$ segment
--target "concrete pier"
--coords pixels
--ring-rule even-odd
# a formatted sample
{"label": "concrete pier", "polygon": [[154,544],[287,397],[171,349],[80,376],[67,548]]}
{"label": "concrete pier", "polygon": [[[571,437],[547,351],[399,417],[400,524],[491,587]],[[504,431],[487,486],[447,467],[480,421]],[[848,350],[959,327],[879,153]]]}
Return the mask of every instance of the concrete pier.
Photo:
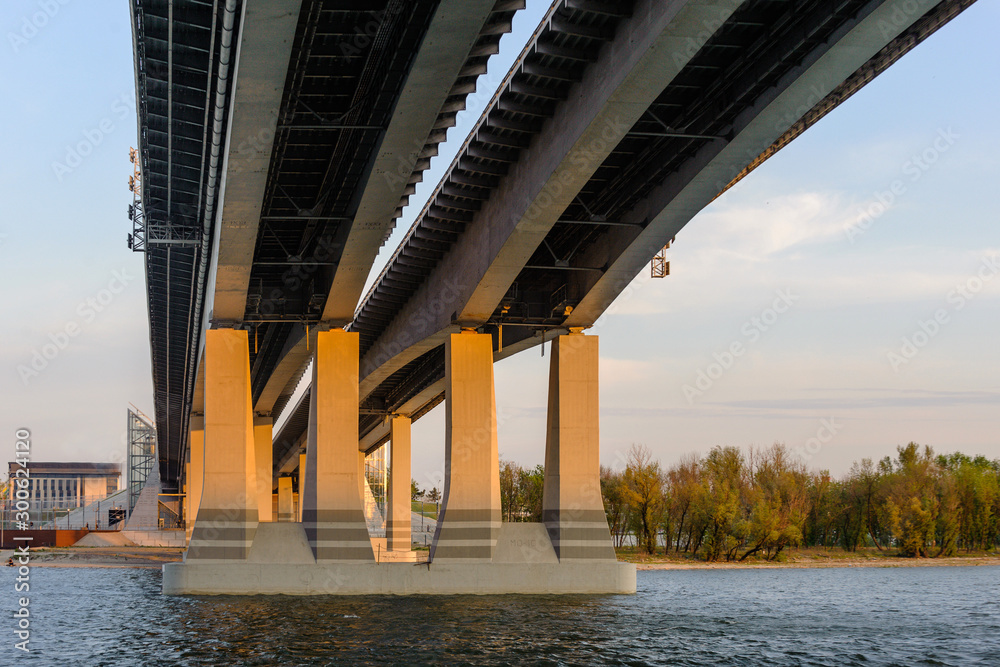
{"label": "concrete pier", "polygon": [[636,573],[634,564],[609,561],[557,561],[543,524],[505,524],[499,529],[495,556],[492,562],[456,562],[449,560],[426,563],[381,562],[377,563],[318,562],[313,559],[309,542],[301,523],[266,523],[259,526],[249,557],[245,561],[226,563],[170,563],[163,567],[163,593],[168,594],[216,594],[353,595],[376,594],[410,595],[493,594],[578,594],[635,593]]}
{"label": "concrete pier", "polygon": [[550,366],[543,506],[543,518],[559,560],[616,560],[601,494],[600,479],[599,432],[598,337],[572,333],[553,339]]}
{"label": "concrete pier", "polygon": [[293,522],[298,518],[294,515],[293,506],[292,478],[288,477],[280,477],[278,480],[278,512],[277,521],[282,522]]}
{"label": "concrete pier", "polygon": [[200,416],[192,416],[190,420],[189,435],[189,448],[190,452],[189,471],[185,501],[186,529],[186,541],[189,545],[200,503],[203,485],[204,459],[204,418]]}
{"label": "concrete pier", "polygon": [[390,422],[390,442],[391,442],[389,487],[387,497],[386,537],[388,551],[410,551],[412,538],[411,531],[411,441],[411,420],[407,417],[393,417]]}
{"label": "concrete pier", "polygon": [[363,475],[359,470],[358,431],[358,385],[359,335],[336,329],[317,333],[305,473],[305,496],[302,500],[302,519],[316,560],[371,562],[374,558],[364,513],[361,491]]}
{"label": "concrete pier", "polygon": [[259,522],[274,522],[272,494],[273,487],[272,482],[273,444],[273,423],[271,417],[254,417],[253,424],[256,480],[258,517]]}
{"label": "concrete pier", "polygon": [[[401,414],[388,417],[391,455],[386,538],[370,536],[363,509],[364,455],[358,440],[358,335],[338,330],[317,333],[306,453],[300,460],[301,521],[293,522],[291,477],[278,478],[278,520],[255,520],[266,487],[270,503],[271,460],[263,450],[271,422],[249,412],[249,375],[240,345],[247,345],[245,332],[212,331],[206,348],[205,488],[193,539],[184,561],[163,566],[163,591],[168,594],[285,594],[292,595],[633,593],[636,586],[635,566],[616,560],[599,490],[598,337],[573,333],[555,338],[550,366],[543,523],[501,523],[497,429],[491,336],[468,331],[451,335],[446,343],[445,493],[428,562],[419,562],[411,547],[410,478],[410,418]],[[197,452],[192,448],[191,475],[195,475]]]}
{"label": "concrete pier", "polygon": [[186,561],[202,559],[231,561],[246,559],[258,523],[256,474],[254,450],[253,416],[251,408],[250,375],[247,332],[230,329],[213,329],[205,333],[205,412],[204,483],[189,548],[185,556]]}
{"label": "concrete pier", "polygon": [[445,477],[443,499],[431,553],[431,561],[453,560],[457,562],[489,562],[492,558],[501,521],[498,448],[493,367],[492,336],[464,331],[450,335],[445,344],[446,374]]}

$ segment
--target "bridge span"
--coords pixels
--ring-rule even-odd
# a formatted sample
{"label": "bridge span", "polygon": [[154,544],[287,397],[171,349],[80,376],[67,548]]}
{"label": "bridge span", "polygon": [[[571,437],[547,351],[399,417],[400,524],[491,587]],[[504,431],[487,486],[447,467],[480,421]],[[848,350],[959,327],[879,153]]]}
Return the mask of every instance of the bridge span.
{"label": "bridge span", "polygon": [[[634,568],[615,560],[599,489],[598,338],[584,333],[652,258],[705,205],[972,3],[968,0],[820,1],[555,0],[367,295],[362,287],[385,240],[523,2],[512,0],[385,0],[374,2],[220,0],[183,6],[164,0],[132,0],[143,193],[132,246],[145,252],[161,478],[184,493],[190,543],[184,563],[165,567],[165,592],[287,593],[634,592]],[[551,342],[543,524],[501,524],[493,362],[544,342]],[[446,403],[446,492],[428,565],[414,568],[409,533],[410,424],[442,401]],[[370,537],[363,512],[365,454],[392,442],[384,543]],[[293,404],[294,390],[310,367],[310,389]]]}

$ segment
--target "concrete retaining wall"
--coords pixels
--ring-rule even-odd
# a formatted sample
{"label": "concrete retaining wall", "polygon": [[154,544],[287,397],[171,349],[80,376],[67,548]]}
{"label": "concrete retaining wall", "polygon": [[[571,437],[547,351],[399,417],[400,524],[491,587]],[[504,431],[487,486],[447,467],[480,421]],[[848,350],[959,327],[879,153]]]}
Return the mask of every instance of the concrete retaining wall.
{"label": "concrete retaining wall", "polygon": [[136,544],[141,546],[160,547],[177,547],[182,548],[186,547],[186,534],[184,530],[153,530],[149,531],[131,530],[122,530],[121,534]]}

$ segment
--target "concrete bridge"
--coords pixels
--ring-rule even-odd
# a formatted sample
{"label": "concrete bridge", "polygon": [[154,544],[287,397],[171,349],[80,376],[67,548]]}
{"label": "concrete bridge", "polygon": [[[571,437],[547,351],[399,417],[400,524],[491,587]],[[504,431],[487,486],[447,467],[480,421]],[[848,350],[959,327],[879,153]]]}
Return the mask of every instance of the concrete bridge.
{"label": "concrete bridge", "polygon": [[[165,567],[164,591],[174,593],[372,593],[631,592],[635,587],[634,567],[616,562],[599,491],[598,338],[584,333],[656,253],[706,204],[969,5],[969,1],[653,1],[558,0],[553,3],[384,270],[363,299],[361,292],[378,252],[519,7],[515,0],[387,0],[377,3],[228,0],[182,7],[166,0],[133,0],[142,187],[132,246],[145,252],[161,479],[185,494],[190,543],[184,563]],[[492,362],[544,342],[551,342],[543,524],[501,524]],[[413,566],[409,533],[410,423],[445,400],[445,496],[428,564]],[[385,549],[373,547],[363,514],[364,456],[389,441],[392,446]],[[311,366],[311,389],[293,405],[293,391]]]}

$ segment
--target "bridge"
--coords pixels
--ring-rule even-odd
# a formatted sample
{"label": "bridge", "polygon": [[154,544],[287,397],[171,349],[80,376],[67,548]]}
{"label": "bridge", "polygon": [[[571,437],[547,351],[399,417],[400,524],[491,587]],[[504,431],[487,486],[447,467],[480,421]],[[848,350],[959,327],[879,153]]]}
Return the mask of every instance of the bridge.
{"label": "bridge", "polygon": [[[627,592],[635,590],[634,567],[616,562],[599,494],[598,337],[584,333],[698,211],[972,3],[968,0],[809,1],[556,0],[545,15],[371,289],[361,294],[378,253],[411,197],[523,0],[241,1],[174,3],[167,0],[132,0],[141,171],[130,245],[145,254],[161,480],[184,494],[190,541],[184,563],[165,567],[164,592],[280,593]],[[543,524],[501,524],[492,363],[545,342],[551,343]],[[428,564],[414,567],[410,543],[410,424],[445,401],[445,495]],[[384,546],[370,538],[363,513],[365,455],[389,442],[391,461]],[[309,371],[309,391],[294,392]]]}

